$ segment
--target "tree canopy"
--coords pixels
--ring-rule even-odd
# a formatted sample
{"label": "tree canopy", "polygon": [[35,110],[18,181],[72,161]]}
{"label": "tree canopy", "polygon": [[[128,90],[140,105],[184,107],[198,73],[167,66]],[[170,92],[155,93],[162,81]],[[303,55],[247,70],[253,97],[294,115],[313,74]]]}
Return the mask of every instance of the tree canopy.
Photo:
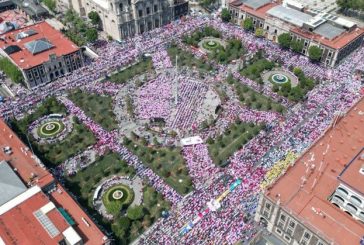
{"label": "tree canopy", "polygon": [[221,13],[221,17],[222,21],[227,22],[229,22],[231,18],[231,15],[228,9],[227,8],[223,8]]}
{"label": "tree canopy", "polygon": [[88,18],[92,21],[90,22],[94,25],[99,25],[101,20],[101,19],[99,15],[96,11],[92,11],[88,14]]}
{"label": "tree canopy", "polygon": [[23,76],[21,72],[11,61],[6,58],[0,58],[0,70],[2,70],[6,75],[6,76],[10,78],[13,82],[18,83],[22,82],[23,78]]}
{"label": "tree canopy", "polygon": [[278,42],[282,48],[286,48],[286,49],[290,48],[292,38],[289,33],[283,33],[278,36]]}
{"label": "tree canopy", "polygon": [[137,220],[143,217],[144,213],[143,207],[141,206],[136,206],[134,207],[129,207],[127,210],[127,215],[129,219],[133,220]]}
{"label": "tree canopy", "polygon": [[259,37],[263,37],[264,35],[264,30],[261,28],[257,28],[255,31],[255,36]]}
{"label": "tree canopy", "polygon": [[364,10],[364,0],[337,0],[336,2],[339,7],[343,9],[351,9],[360,10]]}
{"label": "tree canopy", "polygon": [[254,29],[253,20],[250,18],[246,18],[243,22],[243,27],[245,30],[249,30],[249,31]]}
{"label": "tree canopy", "polygon": [[311,46],[308,51],[309,53],[309,58],[313,61],[320,61],[322,55],[322,51],[319,47],[315,46]]}
{"label": "tree canopy", "polygon": [[88,42],[92,42],[96,41],[98,37],[98,33],[96,29],[92,28],[88,29],[87,29],[85,33],[86,37],[86,39]]}
{"label": "tree canopy", "polygon": [[293,51],[299,53],[302,51],[304,44],[305,43],[301,40],[295,40],[291,41],[291,42],[290,46],[292,50]]}
{"label": "tree canopy", "polygon": [[43,0],[43,2],[48,8],[50,10],[53,12],[55,12],[56,8],[56,1],[54,0]]}

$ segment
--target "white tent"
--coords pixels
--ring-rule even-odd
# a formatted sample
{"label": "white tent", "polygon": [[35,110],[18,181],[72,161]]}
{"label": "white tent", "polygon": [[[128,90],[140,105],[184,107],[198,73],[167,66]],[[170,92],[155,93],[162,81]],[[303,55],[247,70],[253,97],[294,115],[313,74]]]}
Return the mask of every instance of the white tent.
{"label": "white tent", "polygon": [[203,141],[200,136],[192,136],[194,137],[190,137],[181,139],[181,145],[184,146],[199,144],[203,143]]}

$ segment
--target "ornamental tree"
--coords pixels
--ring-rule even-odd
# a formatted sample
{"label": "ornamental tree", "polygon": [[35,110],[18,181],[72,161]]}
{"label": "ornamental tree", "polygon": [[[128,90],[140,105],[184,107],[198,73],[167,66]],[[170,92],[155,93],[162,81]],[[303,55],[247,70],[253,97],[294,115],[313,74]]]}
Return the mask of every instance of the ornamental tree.
{"label": "ornamental tree", "polygon": [[254,21],[250,18],[246,18],[243,22],[243,28],[246,30],[250,31],[254,29],[253,22]]}
{"label": "ornamental tree", "polygon": [[231,19],[231,15],[228,9],[227,8],[223,8],[221,14],[221,18],[223,22],[229,22]]}
{"label": "ornamental tree", "polygon": [[322,50],[317,46],[311,46],[308,51],[309,55],[310,60],[316,62],[320,61],[322,54]]}
{"label": "ornamental tree", "polygon": [[299,53],[302,51],[304,44],[302,40],[298,41],[300,40],[294,40],[293,42],[292,40],[290,46],[293,51]]}
{"label": "ornamental tree", "polygon": [[281,47],[286,49],[290,48],[292,38],[289,33],[282,33],[282,34],[278,36],[278,42]]}

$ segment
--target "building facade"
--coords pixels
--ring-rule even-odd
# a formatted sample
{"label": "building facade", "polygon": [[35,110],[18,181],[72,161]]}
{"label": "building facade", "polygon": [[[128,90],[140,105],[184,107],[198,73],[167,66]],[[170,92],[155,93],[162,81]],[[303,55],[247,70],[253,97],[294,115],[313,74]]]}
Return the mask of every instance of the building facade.
{"label": "building facade", "polygon": [[99,14],[102,23],[102,27],[105,32],[114,39],[121,40],[128,37],[132,37],[137,34],[141,34],[169,23],[174,20],[188,13],[188,2],[184,0],[71,0],[70,4],[74,10],[82,16],[87,16],[90,12],[95,11]]}
{"label": "building facade", "polygon": [[34,88],[54,80],[78,69],[84,65],[83,51],[61,33],[55,29],[46,22],[41,22],[39,23],[9,32],[2,36],[0,40],[1,47],[0,52],[2,56],[6,57],[19,68],[23,75],[25,83],[28,88]]}
{"label": "building facade", "polygon": [[302,41],[304,45],[300,53],[307,56],[309,55],[308,51],[311,46],[317,46],[322,50],[322,54],[320,62],[326,66],[335,66],[356,49],[362,45],[364,37],[364,29],[359,27],[354,23],[341,17],[335,16],[329,13],[307,10],[300,6],[293,6],[289,5],[283,6],[269,0],[260,0],[256,1],[250,0],[236,0],[229,3],[229,9],[232,16],[232,21],[238,25],[242,25],[245,19],[250,18],[253,22],[254,30],[260,28],[264,30],[264,36],[268,39],[274,42],[278,42],[278,36],[284,33],[290,33],[293,41]]}
{"label": "building facade", "polygon": [[290,211],[286,210],[279,205],[279,201],[278,203],[268,198],[262,194],[258,204],[257,213],[255,217],[255,221],[260,223],[270,232],[276,237],[280,239],[285,244],[294,245],[292,244],[309,245],[329,245],[329,243],[325,242],[327,238],[322,234],[318,234],[316,230],[312,227],[310,227],[305,223],[297,219]]}
{"label": "building facade", "polygon": [[261,194],[254,220],[266,228],[262,231],[266,231],[283,244],[294,245],[298,244],[307,245],[359,245],[364,238],[364,147],[363,143],[364,119],[364,99],[360,100],[350,111],[334,119],[332,124],[318,141],[282,173],[281,177],[277,179]]}
{"label": "building facade", "polygon": [[22,69],[22,72],[25,79],[25,83],[27,84],[29,88],[33,88],[50,82],[56,79],[74,71],[80,68],[84,65],[83,55],[80,49],[72,53],[60,56],[54,54],[50,54],[48,60],[36,66],[26,69]]}

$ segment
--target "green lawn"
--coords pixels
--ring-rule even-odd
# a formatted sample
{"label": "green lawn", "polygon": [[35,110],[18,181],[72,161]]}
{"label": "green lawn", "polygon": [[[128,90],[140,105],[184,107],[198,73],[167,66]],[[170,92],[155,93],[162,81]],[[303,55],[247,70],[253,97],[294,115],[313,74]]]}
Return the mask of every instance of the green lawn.
{"label": "green lawn", "polygon": [[[48,144],[40,145],[36,144],[33,140],[32,146],[36,148],[46,160],[49,163],[57,165],[65,161],[65,160],[82,151],[89,146],[95,144],[96,140],[92,132],[87,129],[84,125],[78,122],[75,122],[73,126],[73,130],[71,134],[67,136],[65,140],[52,144]],[[74,117],[74,121],[77,121],[75,118]]]}
{"label": "green lawn", "polygon": [[154,190],[155,189],[147,185],[146,184],[143,190],[143,215],[140,219],[134,220],[129,219],[127,216],[117,215],[113,221],[104,220],[94,209],[92,203],[93,193],[98,184],[103,178],[107,178],[113,175],[120,175],[133,177],[135,174],[135,170],[120,159],[119,155],[115,153],[108,153],[105,155],[98,158],[94,164],[72,176],[66,178],[66,187],[77,197],[80,204],[88,210],[90,214],[95,214],[95,216],[99,222],[104,228],[113,232],[116,244],[128,244],[154,223],[161,215],[162,210],[170,210],[170,204],[164,200],[162,195]]}
{"label": "green lawn", "polygon": [[91,94],[77,90],[70,93],[68,97],[78,106],[91,118],[105,129],[109,131],[117,128],[117,123],[112,107],[113,101],[110,96],[103,96],[95,94]]}
{"label": "green lawn", "polygon": [[[125,185],[120,184],[112,187],[105,192],[102,198],[103,204],[104,204],[107,211],[109,213],[113,215],[117,215],[120,211],[122,208],[127,207],[131,204],[134,199],[134,193],[132,189]],[[116,200],[113,197],[113,193],[116,191],[120,191],[124,194],[123,195],[120,199]]]}
{"label": "green lawn", "polygon": [[263,111],[275,111],[280,113],[284,113],[286,108],[282,105],[276,102],[272,101],[272,99],[263,95],[263,94],[259,93],[247,86],[236,80],[230,76],[227,78],[227,82],[231,85],[232,85],[241,103],[245,105],[250,108]]}
{"label": "green lawn", "polygon": [[222,135],[218,136],[215,140],[209,139],[207,141],[209,149],[210,154],[215,164],[219,166],[226,166],[228,158],[235,152],[240,149],[250,140],[259,133],[261,129],[263,129],[264,125],[255,125],[252,123],[245,123],[238,120],[238,121],[230,126]]}
{"label": "green lawn", "polygon": [[211,53],[209,54],[209,58],[212,59],[216,60],[218,62],[223,64],[227,64],[234,60],[241,58],[245,53],[245,49],[240,40],[236,39],[228,39],[230,40],[226,40],[226,48],[223,47],[217,48]]}
{"label": "green lawn", "polygon": [[253,59],[252,63],[240,71],[241,75],[242,75],[249,78],[250,79],[260,83],[263,83],[263,81],[261,77],[261,73],[265,70],[271,70],[275,67],[275,63],[267,60],[268,59],[262,58],[261,59],[255,60]]}
{"label": "green lawn", "polygon": [[186,194],[193,190],[192,181],[189,175],[183,158],[180,153],[181,149],[178,147],[157,147],[155,146],[151,147],[145,146],[145,143],[137,140],[130,140],[125,138],[124,142],[128,149],[138,156],[141,161],[147,166],[151,168],[154,172],[160,176],[173,188],[180,194]]}
{"label": "green lawn", "polygon": [[83,150],[87,147],[96,143],[96,140],[93,134],[82,124],[78,120],[74,118],[73,132],[67,136],[65,140],[54,144],[41,145],[36,143],[30,134],[28,134],[28,128],[31,123],[40,117],[46,115],[55,113],[66,114],[66,108],[53,97],[50,97],[43,102],[42,105],[37,108],[34,113],[27,115],[21,120],[18,121],[14,120],[10,122],[13,129],[26,144],[28,141],[26,135],[27,134],[31,142],[32,147],[38,157],[46,164],[50,167],[52,167],[61,163],[78,152]]}
{"label": "green lawn", "polygon": [[168,49],[168,53],[171,59],[173,65],[175,65],[176,61],[176,55],[178,55],[178,66],[186,66],[191,68],[195,67],[203,71],[207,72],[212,70],[213,69],[211,65],[210,65],[204,61],[196,58],[193,54],[185,51],[179,48],[174,44],[172,44]]}
{"label": "green lawn", "polygon": [[141,75],[145,73],[153,71],[153,65],[152,60],[151,58],[147,58],[134,65],[123,70],[115,74],[114,74],[110,77],[110,81],[116,83],[124,83],[136,76]]}

